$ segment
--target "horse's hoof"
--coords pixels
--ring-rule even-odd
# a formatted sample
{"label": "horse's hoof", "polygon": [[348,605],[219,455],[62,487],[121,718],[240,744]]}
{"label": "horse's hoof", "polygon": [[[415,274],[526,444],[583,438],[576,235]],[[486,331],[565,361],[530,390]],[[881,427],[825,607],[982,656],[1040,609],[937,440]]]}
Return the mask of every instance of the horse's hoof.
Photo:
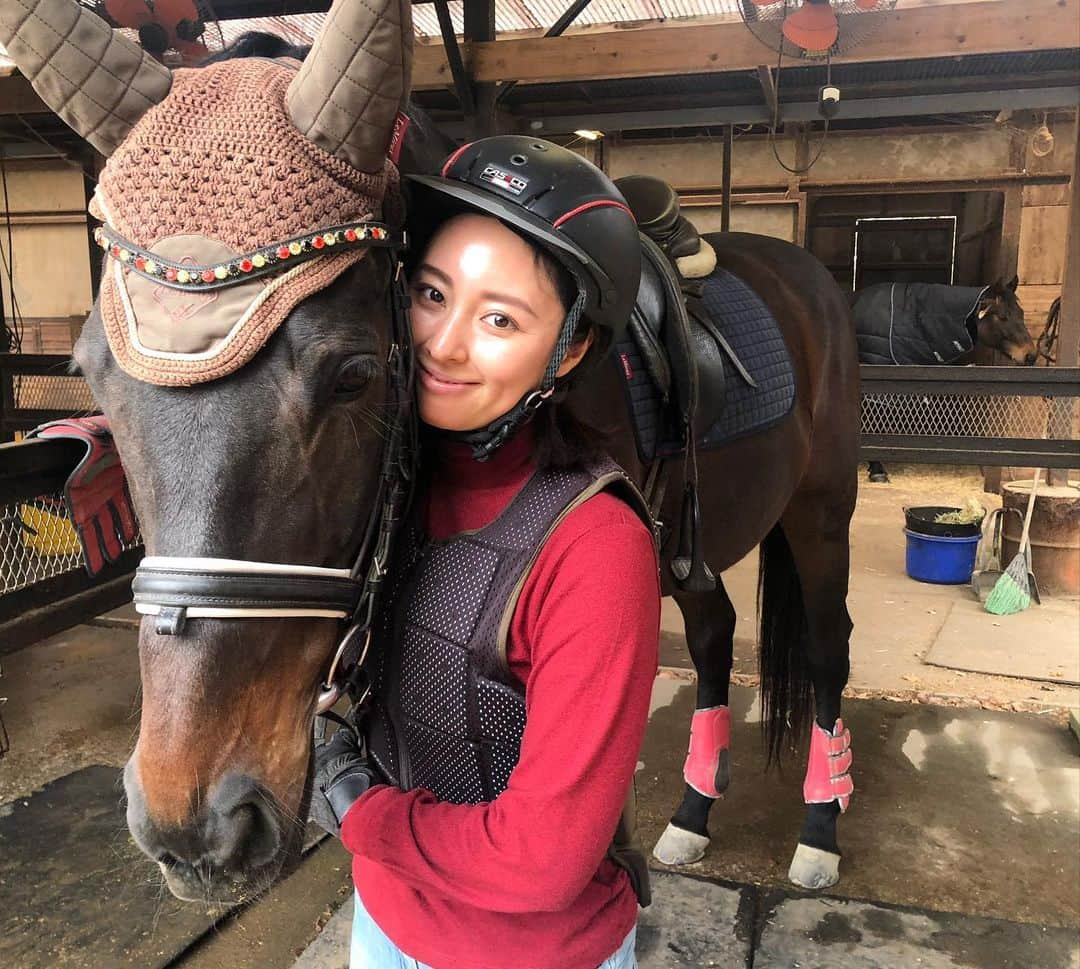
{"label": "horse's hoof", "polygon": [[788,874],[789,880],[801,888],[812,890],[824,889],[835,885],[839,879],[839,869],[840,855],[799,843],[795,852]]}
{"label": "horse's hoof", "polygon": [[882,473],[868,475],[870,483],[877,483],[888,484],[890,481],[888,474]]}
{"label": "horse's hoof", "polygon": [[687,865],[702,860],[709,843],[710,838],[686,830],[669,823],[667,827],[653,849],[653,856],[663,864],[673,866]]}

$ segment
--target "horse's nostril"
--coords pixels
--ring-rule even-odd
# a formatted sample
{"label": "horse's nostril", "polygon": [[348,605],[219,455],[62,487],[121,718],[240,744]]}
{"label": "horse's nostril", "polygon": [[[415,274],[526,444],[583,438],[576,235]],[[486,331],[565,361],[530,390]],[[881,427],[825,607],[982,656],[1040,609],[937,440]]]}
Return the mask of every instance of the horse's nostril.
{"label": "horse's nostril", "polygon": [[236,838],[243,864],[256,867],[271,860],[277,852],[279,842],[275,820],[260,797],[234,808],[232,818],[235,825]]}
{"label": "horse's nostril", "polygon": [[255,781],[243,776],[234,776],[221,781],[211,808],[212,815],[211,824],[217,836],[214,854],[220,866],[236,870],[253,869],[271,862],[278,853],[281,842],[280,825],[266,794]]}
{"label": "horse's nostril", "polygon": [[174,867],[178,864],[178,860],[175,855],[167,851],[163,851],[156,856],[155,860],[160,864],[166,867],[170,868]]}

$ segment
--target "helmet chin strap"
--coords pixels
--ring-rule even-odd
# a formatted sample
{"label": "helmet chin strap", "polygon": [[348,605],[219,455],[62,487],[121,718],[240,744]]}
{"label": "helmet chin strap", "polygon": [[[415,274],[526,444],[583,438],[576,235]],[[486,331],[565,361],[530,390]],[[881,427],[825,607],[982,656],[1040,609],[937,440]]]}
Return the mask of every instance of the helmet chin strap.
{"label": "helmet chin strap", "polygon": [[468,444],[472,449],[472,455],[475,460],[485,463],[521,427],[528,423],[543,404],[554,393],[557,374],[569,351],[586,301],[586,290],[579,281],[578,294],[563,323],[554,351],[543,376],[539,389],[529,392],[509,411],[485,427],[468,431],[445,431],[443,436]]}

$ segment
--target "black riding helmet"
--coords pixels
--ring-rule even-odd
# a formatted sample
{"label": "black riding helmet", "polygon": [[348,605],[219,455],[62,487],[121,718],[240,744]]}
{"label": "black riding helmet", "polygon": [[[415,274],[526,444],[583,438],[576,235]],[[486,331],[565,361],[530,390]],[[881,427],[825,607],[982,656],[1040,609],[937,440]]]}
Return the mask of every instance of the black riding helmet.
{"label": "black riding helmet", "polygon": [[510,135],[487,138],[465,145],[448,157],[439,176],[408,175],[413,210],[421,221],[435,222],[459,213],[474,212],[492,216],[545,251],[566,269],[577,285],[577,297],[567,315],[541,385],[490,426],[464,434],[479,460],[487,459],[550,396],[555,386],[555,375],[570,346],[580,318],[584,317],[596,327],[600,353],[606,352],[626,328],[639,286],[641,256],[637,225],[626,202],[612,181],[594,165],[570,150],[536,138]]}

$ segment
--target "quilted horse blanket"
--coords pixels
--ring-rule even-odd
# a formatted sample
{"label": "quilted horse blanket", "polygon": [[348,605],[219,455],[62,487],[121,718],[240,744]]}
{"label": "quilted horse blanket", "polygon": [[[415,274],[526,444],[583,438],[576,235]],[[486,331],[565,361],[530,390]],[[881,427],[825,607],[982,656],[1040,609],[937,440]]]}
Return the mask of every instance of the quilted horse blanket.
{"label": "quilted horse blanket", "polygon": [[853,304],[860,362],[872,364],[916,364],[927,365],[951,363],[974,348],[974,340],[967,324],[968,318],[974,313],[986,287],[966,287],[920,283],[880,283],[868,287],[857,294]]}

